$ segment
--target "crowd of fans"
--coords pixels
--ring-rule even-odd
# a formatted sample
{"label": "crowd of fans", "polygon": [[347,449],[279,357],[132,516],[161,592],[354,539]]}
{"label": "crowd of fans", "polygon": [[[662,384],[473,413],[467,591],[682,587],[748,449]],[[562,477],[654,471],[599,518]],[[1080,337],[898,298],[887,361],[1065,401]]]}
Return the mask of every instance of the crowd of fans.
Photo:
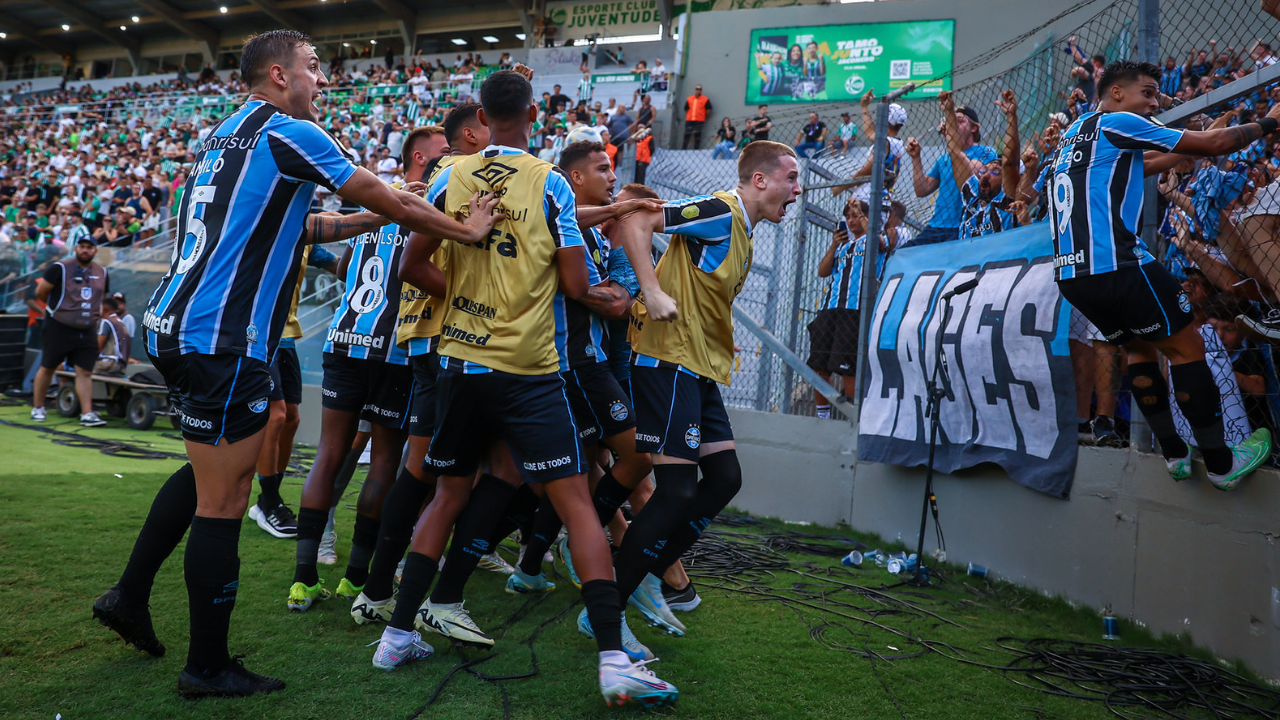
{"label": "crowd of fans", "polygon": [[[1275,432],[1280,418],[1280,376],[1272,350],[1280,336],[1280,248],[1280,142],[1263,138],[1244,150],[1220,157],[1189,159],[1158,178],[1160,227],[1154,254],[1183,281],[1223,397],[1228,442],[1238,442],[1260,427]],[[1061,49],[1072,57],[1071,83],[1059,95],[1064,104],[1029,138],[1020,138],[1016,95],[1006,90],[994,108],[972,108],[950,99],[939,107],[946,150],[930,168],[923,163],[920,140],[898,137],[906,122],[905,110],[891,110],[884,202],[892,229],[879,242],[883,257],[900,248],[977,237],[1050,219],[1046,186],[1060,136],[1077,117],[1096,108],[1095,87],[1108,58],[1083,51],[1072,36]],[[1116,446],[1128,443],[1129,403],[1124,352],[1104,340],[1084,317],[1073,313],[1069,344],[1077,381],[1077,413],[1082,443]],[[1191,50],[1185,60],[1167,57],[1161,82],[1163,107],[1178,105],[1274,64],[1278,58],[1268,42],[1258,39],[1247,46]],[[1249,123],[1280,106],[1280,84],[1273,83],[1190,121],[1187,127],[1203,129]],[[867,185],[858,185],[844,208],[845,218],[827,255],[835,257],[834,279],[822,306],[837,294],[841,258],[860,253],[856,229],[865,227]],[[910,182],[898,183],[898,195],[914,205],[933,204],[929,225],[916,234],[897,219],[905,210],[892,198],[898,169],[911,173]],[[850,375],[857,364],[840,355],[840,339],[832,343],[827,326],[815,322],[813,339],[832,357],[810,358],[810,364],[825,374],[846,363]],[[820,151],[832,134],[813,113],[795,138],[798,153]],[[866,96],[860,133],[869,142],[875,138]],[[718,141],[731,140],[732,123],[725,119]],[[846,321],[841,331],[856,337],[858,325]],[[857,135],[856,131],[839,134],[845,148]],[[824,277],[833,275],[830,259],[824,259]],[[870,160],[856,175],[870,175]],[[766,107],[758,115],[769,126]]]}
{"label": "crowd of fans", "polygon": [[[0,96],[0,303],[18,305],[27,281],[52,262],[69,256],[77,239],[86,233],[101,245],[118,248],[145,247],[170,228],[196,150],[222,116],[243,99],[246,88],[236,72],[223,76],[208,67],[193,77],[183,73],[145,85],[135,82],[97,91],[88,84],[40,92],[23,83]],[[331,57],[327,94],[319,100],[320,122],[360,163],[389,182],[401,180],[400,153],[404,138],[417,126],[442,124],[453,106],[474,100],[480,83],[491,72],[514,65],[509,53],[503,53],[490,65],[480,53],[458,54],[452,65],[418,55],[405,58],[388,53],[384,63],[349,63],[354,53]],[[608,144],[614,155],[629,141],[637,145],[644,167],[651,156],[654,110],[649,95],[636,91],[629,104],[593,99],[589,81],[573,101],[558,86],[542,96],[530,151],[555,161],[572,134],[578,140],[583,132]],[[643,60],[636,64],[643,76],[665,84],[666,72],[656,60],[654,71]],[[336,195],[320,193],[322,206],[333,211],[342,206]]]}

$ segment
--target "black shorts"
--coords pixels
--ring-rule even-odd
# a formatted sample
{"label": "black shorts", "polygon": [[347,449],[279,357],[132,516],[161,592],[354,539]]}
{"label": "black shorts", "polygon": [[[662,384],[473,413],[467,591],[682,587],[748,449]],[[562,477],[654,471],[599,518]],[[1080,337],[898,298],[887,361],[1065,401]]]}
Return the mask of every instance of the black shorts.
{"label": "black shorts", "polygon": [[578,429],[578,436],[584,446],[633,429],[636,425],[635,416],[630,404],[629,398],[614,375],[608,368],[607,362],[585,364],[562,373],[566,386],[566,390]]}
{"label": "black shorts", "polygon": [[587,461],[581,445],[562,377],[558,374],[523,376],[496,371],[474,374],[441,367],[437,379],[437,413],[439,424],[423,465],[440,475],[467,476],[474,474],[492,439],[506,442],[526,482],[545,482],[586,472]]}
{"label": "black shorts", "polygon": [[1064,298],[1095,325],[1106,341],[1115,344],[1123,344],[1134,339],[1159,340],[1172,336],[1187,326],[1194,318],[1189,300],[1180,283],[1158,263],[1151,262],[1144,265],[1124,268],[1110,272],[1058,281],[1058,286]]}
{"label": "black shorts", "polygon": [[364,411],[362,417],[376,424],[395,429],[407,430],[414,385],[412,371],[408,365],[399,365],[377,360],[358,359],[332,353],[325,353],[323,359],[322,406],[328,409],[357,413]]}
{"label": "black shorts", "polygon": [[425,355],[410,356],[414,385],[414,389],[409,422],[409,435],[416,437],[433,437],[436,428],[437,378],[440,368],[438,355],[434,350]]}
{"label": "black shorts", "polygon": [[277,350],[275,361],[270,367],[272,382],[272,389],[269,397],[272,402],[282,400],[288,404],[297,405],[301,404],[302,388],[302,380],[300,362],[295,348],[288,348],[282,347]]}
{"label": "black shorts", "polygon": [[859,310],[843,309],[827,309],[819,312],[815,318],[808,326],[810,338],[810,353],[806,365],[818,371],[844,374],[853,374],[857,369],[857,355],[860,321],[860,314]]}
{"label": "black shorts", "polygon": [[64,324],[52,318],[47,318],[44,323],[42,334],[43,345],[41,361],[41,367],[48,369],[58,369],[64,362],[69,362],[75,367],[91,372],[98,358],[99,353],[97,335],[94,328],[80,330]]}
{"label": "black shorts", "polygon": [[253,358],[227,354],[209,355],[189,353],[181,356],[163,358],[151,357],[151,362],[164,378],[180,421],[184,439],[199,443],[217,445],[222,439],[233,444],[260,431],[267,425],[271,378],[270,369],[265,362]]}
{"label": "black shorts", "polygon": [[633,365],[631,378],[632,398],[637,420],[636,433],[636,451],[662,454],[696,462],[699,458],[701,444],[733,440],[732,428],[716,382],[674,368]]}

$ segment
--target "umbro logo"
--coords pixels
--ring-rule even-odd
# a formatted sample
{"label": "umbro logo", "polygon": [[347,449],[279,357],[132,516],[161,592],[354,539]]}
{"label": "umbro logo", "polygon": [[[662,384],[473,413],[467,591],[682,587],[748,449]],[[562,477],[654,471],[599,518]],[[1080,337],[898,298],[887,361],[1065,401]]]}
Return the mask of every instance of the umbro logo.
{"label": "umbro logo", "polygon": [[514,168],[498,162],[490,162],[480,169],[473,172],[472,175],[488,184],[490,187],[494,187],[507,178],[513,175],[518,171]]}

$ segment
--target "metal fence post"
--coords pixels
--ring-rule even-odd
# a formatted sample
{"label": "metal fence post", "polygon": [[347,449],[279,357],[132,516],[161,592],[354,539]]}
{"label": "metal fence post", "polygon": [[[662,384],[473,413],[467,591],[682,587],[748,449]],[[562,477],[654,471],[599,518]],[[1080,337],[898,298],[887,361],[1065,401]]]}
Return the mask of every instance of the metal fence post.
{"label": "metal fence post", "polygon": [[[787,344],[788,349],[795,353],[797,347],[800,303],[800,299],[803,283],[804,262],[807,244],[807,194],[801,193],[798,203],[797,222],[798,227],[797,240],[797,248],[794,254],[795,261],[794,265],[792,294],[789,308],[790,316],[788,327]],[[783,396],[781,400],[781,413],[790,414],[792,407],[794,372],[790,365],[784,365]],[[801,159],[800,176],[807,180],[809,176],[807,172],[811,159]]]}
{"label": "metal fence post", "polygon": [[872,154],[871,177],[869,185],[869,220],[862,266],[859,305],[860,322],[858,344],[858,368],[854,406],[860,411],[864,390],[865,373],[869,365],[867,357],[870,331],[877,288],[876,264],[879,253],[879,239],[883,225],[882,201],[884,189],[885,159],[888,150],[887,133],[889,104],[892,100],[913,89],[915,85],[909,85],[884,97],[877,103],[875,118],[875,136]]}
{"label": "metal fence post", "polygon": [[[1136,55],[1138,60],[1160,64],[1159,39],[1160,32],[1159,13],[1159,0],[1139,0],[1139,11]],[[1158,258],[1163,255],[1163,248],[1159,248],[1160,239],[1157,233],[1160,224],[1158,178],[1152,175],[1144,180],[1144,200],[1142,214],[1142,240]],[[1141,412],[1133,412],[1131,406],[1130,419],[1130,445],[1139,451],[1148,452],[1154,448],[1154,438]]]}

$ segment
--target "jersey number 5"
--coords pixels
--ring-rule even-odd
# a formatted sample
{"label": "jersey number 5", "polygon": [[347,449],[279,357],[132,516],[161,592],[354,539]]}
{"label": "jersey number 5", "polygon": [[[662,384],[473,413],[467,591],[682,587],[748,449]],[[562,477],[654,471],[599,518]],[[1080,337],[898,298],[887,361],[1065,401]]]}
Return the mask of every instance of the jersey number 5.
{"label": "jersey number 5", "polygon": [[179,274],[187,272],[196,265],[206,248],[207,240],[207,230],[202,217],[196,217],[202,207],[213,200],[216,188],[212,185],[194,186],[188,201],[184,236],[181,243],[176,243],[174,251],[177,264],[176,270]]}

